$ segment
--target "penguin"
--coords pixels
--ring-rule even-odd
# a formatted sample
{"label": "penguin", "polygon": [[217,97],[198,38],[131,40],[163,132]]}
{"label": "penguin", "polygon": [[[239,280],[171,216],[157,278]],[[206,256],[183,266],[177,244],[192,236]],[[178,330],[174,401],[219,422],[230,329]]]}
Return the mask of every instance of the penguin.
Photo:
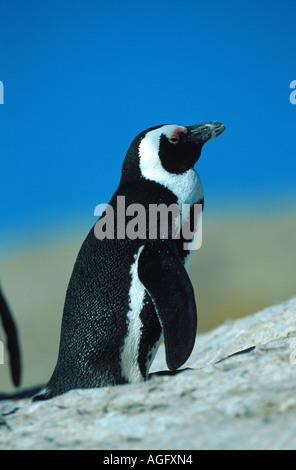
{"label": "penguin", "polygon": [[[115,221],[114,237],[96,237],[96,224],[89,232],[79,251],[66,292],[62,321],[58,359],[52,375],[46,386],[34,397],[33,401],[49,399],[74,389],[104,387],[144,381],[149,378],[149,370],[161,341],[164,341],[167,367],[171,371],[177,371],[188,359],[194,346],[197,328],[197,313],[193,286],[187,273],[190,250],[184,248],[184,237],[172,237],[172,230],[165,239],[159,234],[153,238],[144,233],[132,239],[122,235],[122,230],[118,228],[116,223],[121,215],[117,207],[118,197],[124,197],[126,208],[138,204],[148,210],[150,204],[187,205],[204,204],[204,196],[200,179],[194,167],[201,154],[202,147],[206,142],[222,133],[226,128],[217,120],[190,126],[168,124],[152,127],[142,132],[132,141],[123,163],[119,185],[108,205],[113,210]],[[102,223],[106,210],[97,222]]]}
{"label": "penguin", "polygon": [[0,317],[2,321],[3,328],[6,334],[7,340],[7,347],[9,355],[10,361],[10,371],[12,380],[15,387],[19,387],[21,380],[21,358],[20,343],[16,325],[12,314],[4,295],[0,288]]}

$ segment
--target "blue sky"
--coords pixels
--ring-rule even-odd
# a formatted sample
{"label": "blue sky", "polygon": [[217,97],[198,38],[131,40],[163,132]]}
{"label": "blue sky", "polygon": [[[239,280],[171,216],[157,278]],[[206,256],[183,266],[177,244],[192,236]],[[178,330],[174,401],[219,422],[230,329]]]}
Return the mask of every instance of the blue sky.
{"label": "blue sky", "polygon": [[196,168],[202,180],[209,211],[214,210],[215,204],[250,200],[257,210],[264,201],[271,205],[285,197],[294,201],[296,169],[295,139],[296,107],[289,102],[289,83],[296,78],[295,26],[296,2],[291,0],[281,2],[259,1],[235,1],[151,0],[147,2],[86,0],[58,1],[2,0],[0,8],[0,79],[4,85],[4,104],[0,106],[1,204],[0,208],[1,232],[7,234],[61,221],[66,223],[74,218],[87,218],[94,224],[93,210],[97,204],[108,201],[118,184],[122,162],[131,140],[145,128],[164,123],[190,125],[209,120],[221,120],[228,130],[220,137],[208,143]]}

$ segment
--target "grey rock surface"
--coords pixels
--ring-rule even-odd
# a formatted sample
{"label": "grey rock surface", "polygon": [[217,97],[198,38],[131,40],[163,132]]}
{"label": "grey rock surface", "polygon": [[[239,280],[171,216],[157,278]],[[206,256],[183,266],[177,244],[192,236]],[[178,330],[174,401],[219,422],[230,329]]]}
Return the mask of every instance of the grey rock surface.
{"label": "grey rock surface", "polygon": [[[236,320],[226,322],[209,333],[198,335],[194,350],[186,365],[187,369],[175,375],[154,375],[148,382],[137,384],[98,389],[76,390],[46,402],[31,403],[30,399],[13,400],[9,399],[0,402],[0,449],[7,449],[150,449],[168,450],[205,449],[296,449],[296,327],[296,297],[286,302],[266,309],[253,315]],[[164,348],[161,347],[154,362],[152,371],[166,370]],[[234,354],[250,348],[249,352]]]}

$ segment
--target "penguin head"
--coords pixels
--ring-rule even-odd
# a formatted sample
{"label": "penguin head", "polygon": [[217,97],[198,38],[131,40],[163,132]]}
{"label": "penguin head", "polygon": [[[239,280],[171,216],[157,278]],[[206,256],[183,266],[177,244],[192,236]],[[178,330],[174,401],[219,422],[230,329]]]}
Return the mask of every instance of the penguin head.
{"label": "penguin head", "polygon": [[140,133],[133,141],[128,151],[123,167],[122,177],[137,173],[141,173],[137,176],[143,176],[149,179],[154,179],[153,174],[161,172],[167,172],[171,174],[182,174],[194,167],[200,156],[203,145],[209,140],[214,138],[219,135],[225,130],[225,126],[221,123],[217,121],[209,121],[197,125],[189,126],[170,124],[154,127]]}

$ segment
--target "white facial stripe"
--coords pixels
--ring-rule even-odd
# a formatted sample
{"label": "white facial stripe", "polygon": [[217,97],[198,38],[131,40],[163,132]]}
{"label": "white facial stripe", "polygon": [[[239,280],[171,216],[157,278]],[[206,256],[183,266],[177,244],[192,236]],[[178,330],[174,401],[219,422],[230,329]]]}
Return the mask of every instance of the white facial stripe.
{"label": "white facial stripe", "polygon": [[148,132],[140,144],[139,150],[140,160],[140,169],[143,176],[147,179],[163,185],[176,195],[179,205],[186,204],[193,204],[199,201],[203,196],[203,192],[199,176],[194,169],[190,169],[186,172],[180,175],[171,173],[164,169],[159,158],[159,151],[160,137],[163,134],[170,138],[178,128],[183,128],[183,126],[173,125],[166,125]]}

